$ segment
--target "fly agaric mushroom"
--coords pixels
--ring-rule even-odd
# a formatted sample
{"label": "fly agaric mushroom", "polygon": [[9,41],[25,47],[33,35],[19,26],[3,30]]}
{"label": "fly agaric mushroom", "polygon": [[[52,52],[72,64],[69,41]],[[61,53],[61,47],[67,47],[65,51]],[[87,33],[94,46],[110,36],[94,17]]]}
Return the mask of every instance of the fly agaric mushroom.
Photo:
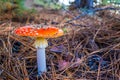
{"label": "fly agaric mushroom", "polygon": [[42,73],[47,71],[46,66],[46,62],[45,49],[48,45],[48,43],[46,39],[47,38],[53,38],[58,37],[63,35],[63,33],[62,29],[61,29],[54,27],[46,27],[44,28],[45,27],[41,28],[37,27],[39,28],[28,26],[23,26],[25,27],[16,28],[14,31],[15,34],[20,36],[24,36],[35,37],[36,39],[34,44],[37,49],[37,61],[38,71],[38,75],[41,75]]}

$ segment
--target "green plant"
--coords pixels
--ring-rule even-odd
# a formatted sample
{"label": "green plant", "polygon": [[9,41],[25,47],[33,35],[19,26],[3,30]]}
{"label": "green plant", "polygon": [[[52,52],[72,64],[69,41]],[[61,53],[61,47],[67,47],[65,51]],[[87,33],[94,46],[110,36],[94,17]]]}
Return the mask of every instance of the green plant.
{"label": "green plant", "polygon": [[25,7],[24,2],[26,0],[1,0],[0,3],[0,11],[1,15],[3,15],[7,13],[12,15],[14,18],[14,16],[17,17],[21,17],[27,14],[29,14],[29,15],[35,11],[34,9],[29,9]]}
{"label": "green plant", "polygon": [[56,9],[60,9],[62,7],[57,1],[53,0],[34,0],[34,4],[44,6],[46,8]]}
{"label": "green plant", "polygon": [[111,4],[115,4],[115,5],[119,4],[120,6],[120,0],[103,0],[102,3],[104,5]]}

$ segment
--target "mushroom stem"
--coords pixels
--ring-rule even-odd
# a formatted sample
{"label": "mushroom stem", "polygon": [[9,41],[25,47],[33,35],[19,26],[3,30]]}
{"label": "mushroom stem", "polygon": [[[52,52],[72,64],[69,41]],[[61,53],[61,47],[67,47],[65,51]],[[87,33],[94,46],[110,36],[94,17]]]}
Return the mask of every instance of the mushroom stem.
{"label": "mushroom stem", "polygon": [[46,64],[46,58],[45,49],[48,45],[48,43],[46,39],[44,38],[39,37],[37,38],[36,39],[36,40],[34,44],[37,49],[37,61],[38,71],[38,75],[41,75],[42,73],[47,71]]}
{"label": "mushroom stem", "polygon": [[47,71],[46,66],[46,61],[45,48],[37,48],[37,61],[38,71],[38,75],[41,75],[42,73]]}

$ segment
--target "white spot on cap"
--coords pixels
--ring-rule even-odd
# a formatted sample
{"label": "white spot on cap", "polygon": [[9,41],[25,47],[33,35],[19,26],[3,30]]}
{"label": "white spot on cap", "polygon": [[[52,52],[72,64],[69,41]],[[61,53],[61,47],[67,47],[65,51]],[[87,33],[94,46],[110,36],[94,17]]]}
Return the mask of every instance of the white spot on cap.
{"label": "white spot on cap", "polygon": [[38,35],[38,33],[35,34]]}
{"label": "white spot on cap", "polygon": [[26,30],[23,29],[20,31],[24,32]]}
{"label": "white spot on cap", "polygon": [[40,27],[36,28],[39,29],[40,29]]}
{"label": "white spot on cap", "polygon": [[33,33],[31,30],[29,33]]}

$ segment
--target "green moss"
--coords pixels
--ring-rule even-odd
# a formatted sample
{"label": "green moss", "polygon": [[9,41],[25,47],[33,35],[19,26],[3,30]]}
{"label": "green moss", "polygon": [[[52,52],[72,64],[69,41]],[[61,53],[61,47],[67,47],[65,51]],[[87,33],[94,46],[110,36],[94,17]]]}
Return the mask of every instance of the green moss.
{"label": "green moss", "polygon": [[32,9],[27,9],[24,4],[24,1],[26,0],[0,0],[0,13],[2,14],[6,14],[4,13],[10,12],[13,16],[17,16],[21,17],[27,14],[30,14],[34,12],[36,10]]}

